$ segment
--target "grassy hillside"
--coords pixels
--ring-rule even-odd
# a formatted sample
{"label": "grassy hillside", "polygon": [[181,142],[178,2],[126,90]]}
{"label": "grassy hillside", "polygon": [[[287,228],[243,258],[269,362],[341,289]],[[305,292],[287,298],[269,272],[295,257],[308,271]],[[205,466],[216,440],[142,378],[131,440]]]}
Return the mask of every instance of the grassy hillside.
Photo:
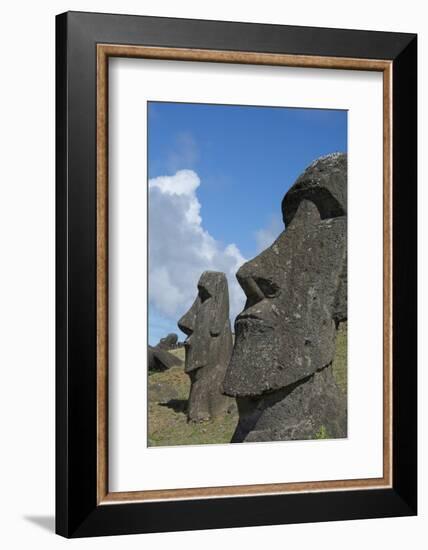
{"label": "grassy hillside", "polygon": [[177,357],[184,363],[185,359],[185,350],[184,346],[173,350],[171,350],[168,352]]}
{"label": "grassy hillside", "polygon": [[[186,412],[187,401],[190,389],[190,382],[188,377],[184,372],[184,348],[179,348],[170,352],[183,360],[183,365],[175,367],[163,372],[149,374],[148,383],[148,419],[149,446],[167,446],[229,443],[238,421],[237,411],[211,421],[197,424],[187,423]],[[339,328],[337,339],[336,354],[333,364],[333,372],[339,386],[346,396],[347,390],[347,323],[342,323]],[[322,439],[323,433],[316,436]]]}
{"label": "grassy hillside", "polygon": [[[214,443],[220,444],[229,443],[236,426],[238,418],[237,411],[218,418],[210,422],[196,423],[187,423],[186,409],[190,388],[189,378],[184,372],[184,363],[183,366],[174,367],[164,372],[150,374],[148,380],[149,412],[148,431],[149,435],[148,446],[155,446],[192,445]],[[184,347],[171,352],[184,360]]]}

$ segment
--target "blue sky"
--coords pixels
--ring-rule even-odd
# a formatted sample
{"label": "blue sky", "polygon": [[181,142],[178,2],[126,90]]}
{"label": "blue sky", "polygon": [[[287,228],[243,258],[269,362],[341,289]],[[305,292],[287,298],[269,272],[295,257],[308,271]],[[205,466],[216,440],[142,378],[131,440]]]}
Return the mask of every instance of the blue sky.
{"label": "blue sky", "polygon": [[[319,156],[337,151],[347,151],[347,111],[307,109],[148,102],[148,180],[159,182],[151,188],[149,195],[149,220],[158,220],[168,211],[172,220],[175,207],[191,208],[198,207],[200,222],[190,228],[183,243],[176,242],[184,250],[184,257],[194,258],[193,252],[185,250],[195,234],[194,246],[199,247],[196,235],[202,231],[215,241],[216,256],[206,268],[215,269],[217,263],[226,273],[230,264],[229,284],[233,292],[240,293],[234,286],[232,273],[239,261],[251,259],[268,243],[271,234],[276,237],[281,229],[281,203],[283,196],[306,166]],[[191,294],[196,295],[196,268],[204,269],[203,261],[199,258],[189,279],[193,292],[180,288],[170,289],[178,271],[182,272],[186,264],[171,264],[170,271],[160,277],[154,269],[168,266],[170,258],[160,253],[161,243],[154,243],[152,239],[163,240],[161,228],[155,229],[150,221],[149,241],[152,248],[158,247],[157,253],[149,256],[149,261],[160,265],[149,266],[149,284],[164,275],[169,281],[164,290],[177,297],[173,307],[152,297],[164,295],[163,288],[151,289],[149,295],[149,342],[155,344],[167,331],[180,333],[176,325],[177,317],[186,310]],[[183,206],[184,197],[172,194],[160,196],[167,187],[176,184],[174,177],[180,170],[183,178],[190,178],[188,204]],[[229,263],[224,263],[225,253],[228,259],[231,243],[239,251]],[[170,180],[158,179],[168,175]]]}

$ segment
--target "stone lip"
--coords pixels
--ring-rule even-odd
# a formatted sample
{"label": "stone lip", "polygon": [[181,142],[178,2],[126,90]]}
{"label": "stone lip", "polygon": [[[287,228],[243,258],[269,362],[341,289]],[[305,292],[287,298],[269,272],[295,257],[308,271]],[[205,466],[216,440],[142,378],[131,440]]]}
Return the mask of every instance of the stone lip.
{"label": "stone lip", "polygon": [[282,205],[287,227],[272,245],[239,269],[237,277],[248,298],[244,311],[235,320],[235,345],[223,385],[224,394],[235,397],[256,397],[284,388],[312,375],[332,362],[335,351],[336,324],[347,317],[346,293],[347,223],[346,215],[347,159],[346,154],[332,154],[317,160],[308,167],[285,196]]}
{"label": "stone lip", "polygon": [[296,440],[315,439],[323,432],[328,439],[345,438],[347,435],[347,415],[346,398],[340,391],[335,382],[331,366],[327,366],[310,376],[277,391],[261,396],[256,399],[246,398],[238,398],[239,422],[232,439],[231,443]]}

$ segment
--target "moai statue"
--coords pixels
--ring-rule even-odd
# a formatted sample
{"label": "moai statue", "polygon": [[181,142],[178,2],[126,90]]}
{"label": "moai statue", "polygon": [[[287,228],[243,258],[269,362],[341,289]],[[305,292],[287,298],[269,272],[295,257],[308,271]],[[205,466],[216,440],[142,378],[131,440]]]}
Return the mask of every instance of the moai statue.
{"label": "moai statue", "polygon": [[224,390],[227,395],[236,397],[239,411],[239,423],[231,442],[312,439],[321,430],[332,438],[347,437],[346,405],[344,397],[335,382],[332,371],[337,325],[347,319],[347,216],[347,155],[335,153],[321,158],[312,163],[297,180],[285,196],[282,203],[283,218],[286,228],[271,246],[238,270],[237,278],[247,297],[245,308],[235,320],[235,347],[224,381]]}
{"label": "moai statue", "polygon": [[165,337],[160,339],[159,343],[156,346],[157,348],[167,350],[167,351],[178,348],[177,347],[178,337],[176,333],[170,333]]}
{"label": "moai statue", "polygon": [[182,365],[182,361],[177,357],[167,351],[163,349],[158,348],[157,346],[153,347],[149,345],[148,348],[148,371],[157,371],[161,372],[166,370],[172,367]]}
{"label": "moai statue", "polygon": [[205,271],[201,276],[198,283],[198,294],[193,304],[186,314],[178,322],[179,328],[188,336],[185,342],[185,372],[190,376],[191,386],[188,404],[188,420],[196,422],[205,421],[227,412],[234,406],[234,400],[222,394],[222,385],[226,369],[229,363],[233,346],[231,329],[229,317],[229,301],[227,280],[224,273],[211,271]]}

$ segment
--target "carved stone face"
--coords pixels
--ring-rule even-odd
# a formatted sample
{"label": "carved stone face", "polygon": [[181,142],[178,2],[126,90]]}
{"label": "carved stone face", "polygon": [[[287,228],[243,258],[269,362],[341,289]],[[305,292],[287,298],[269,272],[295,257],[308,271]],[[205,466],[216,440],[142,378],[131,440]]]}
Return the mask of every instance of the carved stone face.
{"label": "carved stone face", "polygon": [[347,162],[346,155],[336,154],[319,159],[304,172],[285,196],[282,206],[284,221],[287,227],[271,246],[239,269],[237,278],[247,297],[246,307],[235,320],[235,345],[223,387],[226,394],[237,397],[253,397],[289,386],[313,374],[330,363],[334,356],[336,323],[346,318],[346,281],[347,233],[346,212]]}
{"label": "carved stone face", "polygon": [[186,356],[185,372],[189,373],[197,369],[218,364],[222,352],[223,340],[220,336],[227,331],[230,333],[229,304],[227,280],[224,274],[220,272],[206,271],[201,276],[198,283],[198,294],[193,304],[186,314],[178,322],[178,326],[188,337],[185,342]]}

